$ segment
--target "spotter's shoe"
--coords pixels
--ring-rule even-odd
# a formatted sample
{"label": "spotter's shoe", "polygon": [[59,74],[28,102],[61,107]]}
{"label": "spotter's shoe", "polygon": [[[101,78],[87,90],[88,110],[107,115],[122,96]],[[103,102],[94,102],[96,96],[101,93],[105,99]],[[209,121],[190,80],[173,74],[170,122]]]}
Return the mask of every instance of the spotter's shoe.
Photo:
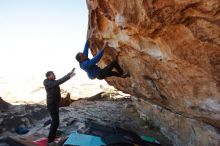
{"label": "spotter's shoe", "polygon": [[49,143],[48,142],[47,146],[58,146],[57,143],[53,142]]}

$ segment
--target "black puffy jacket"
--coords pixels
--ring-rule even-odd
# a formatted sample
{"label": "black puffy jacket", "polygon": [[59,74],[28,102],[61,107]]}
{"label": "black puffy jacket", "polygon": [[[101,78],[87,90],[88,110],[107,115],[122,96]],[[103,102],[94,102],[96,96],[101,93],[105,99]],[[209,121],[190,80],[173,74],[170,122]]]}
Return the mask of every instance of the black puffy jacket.
{"label": "black puffy jacket", "polygon": [[60,79],[56,80],[53,80],[45,79],[43,83],[45,87],[45,89],[47,93],[47,103],[48,107],[50,105],[58,105],[61,99],[61,96],[60,89],[59,85],[70,79],[70,74],[68,74],[66,75]]}

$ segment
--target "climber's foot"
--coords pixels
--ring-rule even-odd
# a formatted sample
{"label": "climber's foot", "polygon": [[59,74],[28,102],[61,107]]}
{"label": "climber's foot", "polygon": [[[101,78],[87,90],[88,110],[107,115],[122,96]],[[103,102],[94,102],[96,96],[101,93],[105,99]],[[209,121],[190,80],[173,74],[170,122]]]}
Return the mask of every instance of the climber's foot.
{"label": "climber's foot", "polygon": [[121,77],[124,78],[130,77],[130,73],[128,72],[124,72],[126,73],[123,73]]}

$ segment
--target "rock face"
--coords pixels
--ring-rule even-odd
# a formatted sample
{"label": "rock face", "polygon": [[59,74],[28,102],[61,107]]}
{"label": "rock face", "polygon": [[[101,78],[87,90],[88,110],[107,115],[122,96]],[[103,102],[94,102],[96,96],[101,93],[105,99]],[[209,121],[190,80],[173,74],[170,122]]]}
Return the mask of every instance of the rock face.
{"label": "rock face", "polygon": [[220,144],[220,136],[219,131],[215,128],[211,126],[197,120],[189,118],[176,114],[173,113],[168,110],[164,109],[157,105],[152,104],[149,102],[142,99],[138,99],[134,97],[133,98],[133,103],[136,105],[137,109],[141,116],[141,118],[145,119],[146,121],[150,121],[152,126],[158,127],[163,134],[172,141],[173,145],[176,146],[219,146]]}
{"label": "rock face", "polygon": [[0,111],[2,112],[3,111],[7,111],[9,109],[10,105],[10,104],[5,101],[0,97]]}
{"label": "rock face", "polygon": [[218,0],[119,0],[87,0],[89,12],[89,18],[88,37],[92,40],[90,44],[94,56],[101,48],[104,41],[109,42],[109,46],[106,50],[103,58],[100,64],[102,67],[106,65],[112,60],[117,59],[124,70],[130,72],[131,77],[126,79],[112,78],[107,79],[107,82],[119,89],[136,96],[141,97],[153,103],[158,104],[167,109],[172,111],[210,124],[216,127],[220,128],[220,1]]}
{"label": "rock face", "polygon": [[220,128],[220,1],[218,0],[119,0],[87,0],[89,12],[89,16],[88,37],[91,39],[90,46],[93,56],[100,50],[105,40],[109,45],[99,65],[102,67],[106,66],[110,61],[117,59],[124,71],[129,71],[131,76],[125,79],[116,78],[112,77],[105,80],[118,89],[141,98],[151,103],[156,104],[174,113],[206,123],[215,127]]}

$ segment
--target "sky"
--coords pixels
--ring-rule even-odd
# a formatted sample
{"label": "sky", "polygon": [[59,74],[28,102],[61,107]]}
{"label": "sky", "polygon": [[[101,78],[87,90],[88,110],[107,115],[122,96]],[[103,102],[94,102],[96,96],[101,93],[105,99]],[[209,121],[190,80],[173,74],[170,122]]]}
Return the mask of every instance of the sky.
{"label": "sky", "polygon": [[[86,73],[79,69],[79,65],[75,60],[75,56],[77,52],[82,51],[85,43],[88,23],[88,12],[86,2],[86,0],[0,0],[0,79],[4,79],[11,84],[16,82],[16,86],[22,86],[18,84],[23,81],[28,85],[32,83],[31,78],[37,78],[40,84],[45,77],[46,71],[51,70],[55,72],[57,79],[61,77],[76,67],[76,78],[71,82],[82,84],[88,82],[94,82],[87,79]],[[2,88],[0,84],[0,89]]]}
{"label": "sky", "polygon": [[32,72],[50,70],[59,71],[61,66],[63,70],[70,71],[75,61],[74,59],[76,52],[82,50],[86,39],[88,12],[85,0],[0,0],[0,56],[1,74],[13,74],[18,73],[23,75]]}
{"label": "sky", "polygon": [[85,0],[0,0],[0,68],[1,66],[0,76],[10,75],[15,76],[19,75],[24,76],[31,74],[40,73],[44,75],[46,70],[53,70],[58,75],[69,71],[77,65],[75,59],[75,54],[83,49],[86,38],[88,19],[88,12]]}

